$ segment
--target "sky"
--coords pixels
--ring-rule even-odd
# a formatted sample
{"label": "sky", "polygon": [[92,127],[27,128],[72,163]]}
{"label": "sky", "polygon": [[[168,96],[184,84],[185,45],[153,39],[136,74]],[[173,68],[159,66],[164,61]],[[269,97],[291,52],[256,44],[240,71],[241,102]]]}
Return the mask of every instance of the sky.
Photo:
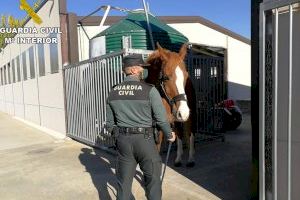
{"label": "sky", "polygon": [[[211,21],[245,37],[250,38],[250,0],[146,0],[149,4],[151,13],[157,16],[201,16]],[[68,12],[73,12],[80,16],[87,15],[102,5],[108,5],[131,9],[143,8],[142,0],[67,0],[67,6]],[[19,9],[19,0],[0,0],[1,4],[0,9],[0,15],[11,15],[19,19],[27,14]],[[117,11],[116,12],[112,12],[108,15],[125,15],[122,13]],[[31,6],[37,0],[26,0]],[[102,16],[105,12],[100,11],[96,14]]]}

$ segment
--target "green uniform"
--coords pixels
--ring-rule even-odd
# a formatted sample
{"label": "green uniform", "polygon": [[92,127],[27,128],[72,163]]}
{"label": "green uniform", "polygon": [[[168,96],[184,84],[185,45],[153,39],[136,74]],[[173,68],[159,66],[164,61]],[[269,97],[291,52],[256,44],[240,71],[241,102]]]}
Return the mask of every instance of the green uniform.
{"label": "green uniform", "polygon": [[171,133],[171,128],[169,122],[167,121],[165,108],[162,103],[160,95],[156,88],[146,83],[140,81],[137,77],[131,76],[127,76],[123,82],[112,89],[107,100],[107,119],[106,123],[108,128],[115,126],[119,127],[119,134],[117,137],[116,143],[118,154],[116,173],[118,181],[117,196],[117,200],[129,200],[131,198],[131,189],[133,178],[135,174],[137,164],[139,164],[144,175],[146,194],[147,198],[151,200],[160,200],[162,195],[160,178],[161,172],[161,158],[156,148],[152,133],[144,132],[137,134],[131,133],[130,130],[134,130],[140,128],[145,128],[141,130],[149,130],[153,124],[153,120],[155,120],[157,125],[163,132],[168,139]]}

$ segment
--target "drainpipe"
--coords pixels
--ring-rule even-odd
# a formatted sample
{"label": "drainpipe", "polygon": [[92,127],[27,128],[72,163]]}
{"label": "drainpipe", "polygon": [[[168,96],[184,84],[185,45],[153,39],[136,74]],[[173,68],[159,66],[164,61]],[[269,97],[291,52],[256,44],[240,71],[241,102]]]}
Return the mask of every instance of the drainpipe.
{"label": "drainpipe", "polygon": [[143,0],[143,4],[146,18],[148,29],[149,34],[151,42],[152,48],[152,50],[155,50],[155,46],[152,33],[152,30],[149,22],[148,9],[146,5],[145,0]]}

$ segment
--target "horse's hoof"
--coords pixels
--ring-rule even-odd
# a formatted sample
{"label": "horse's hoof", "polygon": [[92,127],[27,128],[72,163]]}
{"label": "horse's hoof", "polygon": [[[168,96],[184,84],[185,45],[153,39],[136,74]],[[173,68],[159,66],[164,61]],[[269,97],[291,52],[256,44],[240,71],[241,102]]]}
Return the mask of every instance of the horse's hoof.
{"label": "horse's hoof", "polygon": [[189,162],[185,165],[188,167],[194,167],[195,166],[195,162],[193,161],[191,162]]}
{"label": "horse's hoof", "polygon": [[175,162],[174,165],[176,167],[181,167],[182,165],[182,163],[180,162]]}

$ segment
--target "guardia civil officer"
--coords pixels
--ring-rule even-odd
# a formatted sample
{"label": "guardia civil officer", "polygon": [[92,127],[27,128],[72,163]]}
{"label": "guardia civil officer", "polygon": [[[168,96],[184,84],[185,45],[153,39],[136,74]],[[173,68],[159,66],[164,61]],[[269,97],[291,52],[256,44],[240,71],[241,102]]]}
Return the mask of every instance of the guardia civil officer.
{"label": "guardia civil officer", "polygon": [[146,195],[148,200],[160,200],[162,193],[160,175],[161,177],[161,158],[156,148],[153,136],[153,119],[171,143],[175,141],[175,134],[171,129],[169,122],[167,120],[165,108],[163,106],[160,95],[156,88],[142,81],[149,74],[145,67],[149,65],[143,61],[142,55],[138,54],[133,54],[123,58],[123,71],[126,75],[124,82],[118,85],[114,86],[107,100],[107,119],[106,126],[109,129],[116,125],[118,135],[116,141],[117,151],[118,153],[116,171],[117,181],[117,200],[127,200],[134,199],[131,192],[132,184],[136,169],[138,163],[144,175]]}

